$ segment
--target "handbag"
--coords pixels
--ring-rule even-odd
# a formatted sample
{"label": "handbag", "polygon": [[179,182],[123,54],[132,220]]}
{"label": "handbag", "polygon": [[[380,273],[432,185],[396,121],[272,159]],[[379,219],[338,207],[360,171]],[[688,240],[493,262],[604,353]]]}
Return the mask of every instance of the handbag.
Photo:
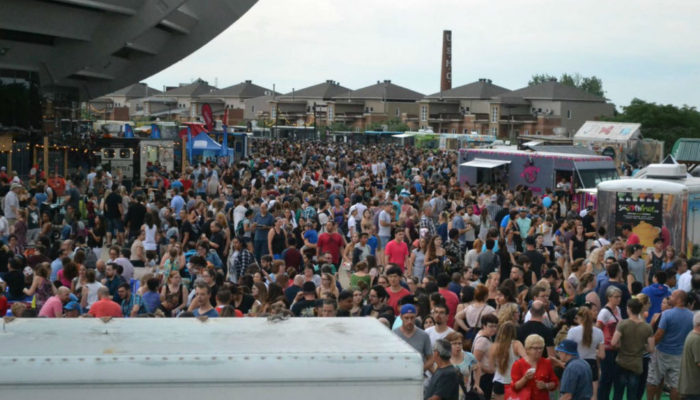
{"label": "handbag", "polygon": [[464,394],[463,400],[485,400],[485,396],[482,394],[477,392],[474,388],[474,372],[470,370],[470,388],[468,391],[464,383],[463,375],[458,371],[459,383],[462,390]]}

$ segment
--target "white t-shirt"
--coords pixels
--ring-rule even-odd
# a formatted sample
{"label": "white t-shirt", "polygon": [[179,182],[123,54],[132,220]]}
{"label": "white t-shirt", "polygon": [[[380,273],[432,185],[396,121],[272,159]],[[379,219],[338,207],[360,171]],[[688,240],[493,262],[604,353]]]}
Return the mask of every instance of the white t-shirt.
{"label": "white t-shirt", "polygon": [[445,338],[448,335],[454,331],[452,328],[446,327],[448,328],[444,331],[445,332],[439,333],[435,330],[435,326],[432,326],[428,328],[424,331],[429,335],[431,346],[434,345],[437,340]]}
{"label": "white t-shirt", "polygon": [[384,210],[382,210],[379,215],[379,225],[378,236],[389,237],[391,236],[391,225],[385,226],[382,225],[382,222],[389,223],[390,225],[391,221],[391,215]]}
{"label": "white t-shirt", "polygon": [[581,325],[570,328],[567,334],[567,339],[575,341],[578,345],[578,349],[579,357],[583,359],[596,359],[597,349],[600,344],[604,343],[604,338],[602,330],[594,326],[592,328],[592,338],[590,346],[586,347],[582,345],[583,333],[583,328]]}

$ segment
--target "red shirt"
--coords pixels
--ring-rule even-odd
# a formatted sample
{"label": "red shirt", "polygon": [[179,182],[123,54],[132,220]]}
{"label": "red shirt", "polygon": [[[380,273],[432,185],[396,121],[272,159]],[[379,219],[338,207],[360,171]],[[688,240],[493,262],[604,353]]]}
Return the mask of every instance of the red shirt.
{"label": "red shirt", "polygon": [[6,297],[2,295],[0,295],[0,317],[4,317],[6,315],[8,308],[8,302]]}
{"label": "red shirt", "polygon": [[406,289],[402,287],[399,292],[394,292],[389,286],[386,290],[389,296],[387,304],[392,307],[396,316],[400,315],[399,314],[399,309],[398,304],[399,300],[405,296],[410,295],[410,292]]}
{"label": "red shirt", "polygon": [[343,245],[343,239],[341,235],[336,232],[332,233],[324,233],[320,235],[317,244],[319,250],[319,254],[321,255],[326,252],[330,253],[334,264],[339,265],[340,261],[340,255],[341,249]]}
{"label": "red shirt", "polygon": [[[549,400],[549,391],[537,389],[536,381],[542,381],[546,383],[553,382],[558,386],[558,380],[553,370],[549,359],[542,357],[537,364],[534,378],[529,381],[521,390],[519,394],[523,391],[530,391],[530,396],[527,398],[534,400]],[[531,366],[527,360],[523,358],[521,358],[514,363],[511,370],[511,375],[512,383],[511,387],[514,392],[515,389],[515,383],[523,377]]]}
{"label": "red shirt", "polygon": [[[243,313],[239,310],[238,309],[234,309],[234,317],[243,317]],[[221,312],[225,306],[216,306],[215,309],[220,316]]]}
{"label": "red shirt", "polygon": [[448,321],[447,323],[449,327],[453,327],[456,313],[456,309],[459,303],[459,299],[457,295],[449,289],[445,288],[439,288],[439,293],[445,298],[446,304],[448,308]]}
{"label": "red shirt", "polygon": [[183,192],[186,193],[187,193],[192,186],[193,182],[191,180],[187,179],[180,179],[180,181],[183,187]]}
{"label": "red shirt", "polygon": [[387,257],[389,263],[393,263],[397,265],[405,272],[405,262],[406,258],[409,254],[408,248],[405,242],[397,242],[396,240],[392,240],[387,243],[385,249],[385,253]]}
{"label": "red shirt", "polygon": [[115,302],[111,300],[106,298],[97,301],[90,307],[89,314],[96,318],[107,317],[123,317],[122,312],[120,305]]}

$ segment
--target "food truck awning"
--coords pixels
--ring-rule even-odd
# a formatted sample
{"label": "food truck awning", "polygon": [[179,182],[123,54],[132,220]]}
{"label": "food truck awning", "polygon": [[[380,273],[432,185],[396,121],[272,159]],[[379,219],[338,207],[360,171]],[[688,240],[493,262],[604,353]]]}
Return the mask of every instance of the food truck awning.
{"label": "food truck awning", "polygon": [[508,160],[500,160],[486,159],[476,158],[472,160],[461,164],[460,165],[462,166],[480,168],[493,168],[512,163]]}

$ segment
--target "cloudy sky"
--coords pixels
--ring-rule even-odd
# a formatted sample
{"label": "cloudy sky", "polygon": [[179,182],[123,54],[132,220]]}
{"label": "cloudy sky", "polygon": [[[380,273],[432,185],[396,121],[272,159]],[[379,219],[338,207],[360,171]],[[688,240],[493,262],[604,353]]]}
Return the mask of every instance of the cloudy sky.
{"label": "cloudy sky", "polygon": [[263,86],[287,92],[332,79],[351,89],[363,87],[385,79],[425,94],[438,92],[442,30],[451,29],[453,37],[453,87],[488,77],[496,84],[511,89],[523,88],[534,73],[548,73],[558,76],[566,72],[601,78],[608,98],[618,106],[625,106],[634,98],[667,104],[700,106],[700,25],[696,22],[700,11],[700,0],[651,1],[647,0],[585,1],[553,0],[507,0],[489,1],[457,0],[260,0],[253,8],[226,31],[187,58],[146,80],[152,86],[158,88],[200,78],[224,87],[249,79]]}

